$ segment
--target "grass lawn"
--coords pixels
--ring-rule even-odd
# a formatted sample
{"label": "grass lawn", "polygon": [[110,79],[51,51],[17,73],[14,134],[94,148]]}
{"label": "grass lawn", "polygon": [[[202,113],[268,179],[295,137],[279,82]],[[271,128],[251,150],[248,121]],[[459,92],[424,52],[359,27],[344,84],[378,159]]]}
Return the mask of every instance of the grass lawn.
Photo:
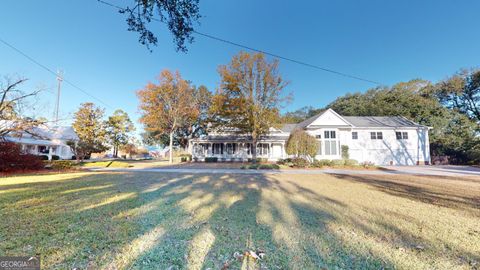
{"label": "grass lawn", "polygon": [[124,168],[133,167],[133,165],[131,165],[127,162],[115,160],[110,160],[112,161],[90,161],[83,163],[79,164],[83,167],[90,168],[94,167],[109,168]]}
{"label": "grass lawn", "polygon": [[[399,176],[281,175],[193,175],[189,174],[130,172],[126,173],[78,173],[4,178],[0,179],[0,255],[41,255],[43,269],[223,269],[356,269],[473,269],[478,268],[480,263],[480,178]],[[249,250],[256,251],[260,249],[266,253],[262,261],[240,255]]]}
{"label": "grass lawn", "polygon": [[174,164],[170,164],[168,160],[125,160],[121,159],[104,161],[87,161],[80,165],[86,168],[96,167],[115,168],[124,168],[133,167],[138,169],[141,168],[153,168],[158,167],[175,166],[183,163],[180,162],[180,158],[174,158],[173,163]]}

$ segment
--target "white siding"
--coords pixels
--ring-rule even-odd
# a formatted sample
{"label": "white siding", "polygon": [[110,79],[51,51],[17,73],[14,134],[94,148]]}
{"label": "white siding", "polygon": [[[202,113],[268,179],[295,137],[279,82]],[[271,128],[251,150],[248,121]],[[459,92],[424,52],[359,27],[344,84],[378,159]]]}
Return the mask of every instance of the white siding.
{"label": "white siding", "polygon": [[[418,163],[422,164],[430,161],[428,137],[428,129],[375,129],[371,128],[367,129],[355,128],[350,130],[344,130],[341,143],[349,146],[349,150],[350,158],[354,159],[360,162],[372,162],[379,165],[415,165]],[[408,132],[408,139],[397,140],[395,131]],[[382,132],[383,139],[371,139],[371,132]],[[351,134],[352,130],[358,133],[358,139],[353,141]]]}

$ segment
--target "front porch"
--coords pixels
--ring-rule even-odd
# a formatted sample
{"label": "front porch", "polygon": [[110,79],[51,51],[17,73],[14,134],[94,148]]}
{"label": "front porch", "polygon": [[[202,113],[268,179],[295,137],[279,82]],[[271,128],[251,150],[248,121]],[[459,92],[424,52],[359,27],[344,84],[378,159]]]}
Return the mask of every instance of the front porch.
{"label": "front porch", "polygon": [[[190,152],[194,161],[205,161],[206,158],[213,157],[218,159],[218,161],[232,162],[236,161],[239,162],[250,161],[253,157],[253,143],[251,142],[226,141],[218,142],[204,141],[199,140],[195,141],[191,141],[189,147]],[[275,161],[279,159],[286,158],[285,145],[285,141],[262,141],[257,143],[257,158],[265,159],[269,161]]]}

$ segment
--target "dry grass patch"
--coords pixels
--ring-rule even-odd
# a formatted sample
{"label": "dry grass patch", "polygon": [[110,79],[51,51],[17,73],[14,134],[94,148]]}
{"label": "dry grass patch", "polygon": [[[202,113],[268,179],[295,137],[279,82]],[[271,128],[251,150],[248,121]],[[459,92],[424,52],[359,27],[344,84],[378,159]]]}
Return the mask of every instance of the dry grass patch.
{"label": "dry grass patch", "polygon": [[[16,177],[0,179],[0,255],[26,255],[41,254],[44,269],[206,269],[237,269],[249,267],[256,269],[317,269],[321,268],[364,269],[398,268],[403,269],[469,269],[477,267],[480,260],[480,178],[400,176],[280,175],[223,175],[131,172],[127,173],[85,173]],[[263,250],[266,255],[261,261],[241,254],[250,250]]]}

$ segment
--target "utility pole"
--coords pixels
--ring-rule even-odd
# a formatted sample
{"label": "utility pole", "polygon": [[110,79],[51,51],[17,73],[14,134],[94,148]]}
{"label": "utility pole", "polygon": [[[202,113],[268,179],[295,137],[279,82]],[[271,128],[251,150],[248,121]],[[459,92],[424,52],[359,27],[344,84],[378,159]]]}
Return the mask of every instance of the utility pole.
{"label": "utility pole", "polygon": [[59,117],[59,106],[60,100],[61,86],[63,79],[63,73],[62,71],[58,71],[57,74],[57,81],[58,85],[57,92],[57,96],[55,108],[54,115],[55,120],[55,124],[58,125]]}

